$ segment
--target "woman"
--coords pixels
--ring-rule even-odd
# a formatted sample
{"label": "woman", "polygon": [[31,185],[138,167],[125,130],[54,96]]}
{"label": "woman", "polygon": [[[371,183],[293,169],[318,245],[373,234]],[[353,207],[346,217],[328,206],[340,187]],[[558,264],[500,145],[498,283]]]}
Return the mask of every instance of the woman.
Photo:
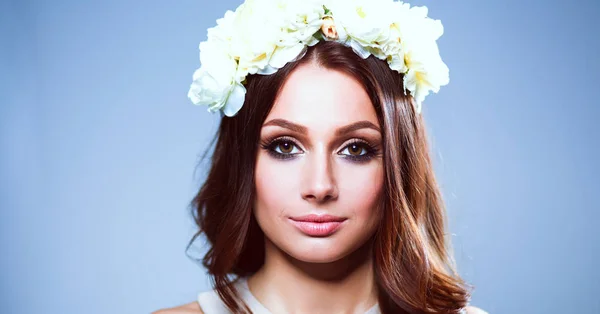
{"label": "woman", "polygon": [[[478,313],[479,309],[468,307],[469,291],[454,269],[447,245],[443,203],[433,173],[420,106],[425,94],[445,84],[444,65],[427,73],[426,61],[416,67],[409,58],[419,59],[418,48],[410,47],[410,28],[405,24],[402,36],[386,29],[389,40],[400,44],[396,50],[381,45],[382,36],[375,36],[377,45],[368,46],[350,22],[354,11],[362,18],[370,15],[375,22],[383,17],[372,14],[378,10],[430,21],[405,5],[390,1],[328,1],[326,6],[311,6],[312,1],[262,1],[247,1],[234,12],[228,12],[217,28],[209,30],[209,40],[200,46],[202,67],[195,74],[189,97],[196,103],[208,104],[210,111],[222,110],[226,116],[221,121],[209,175],[192,203],[196,223],[207,238],[211,247],[202,261],[214,282],[215,290],[201,293],[196,301],[157,313],[465,313]],[[279,44],[263,55],[256,47],[268,29],[284,30],[286,35],[275,34]],[[290,45],[283,44],[285,35],[293,37]],[[239,49],[243,44],[252,45],[246,52]],[[252,27],[261,23],[262,34]],[[269,11],[274,7],[285,7],[277,12]],[[284,16],[273,22],[273,16]]]}

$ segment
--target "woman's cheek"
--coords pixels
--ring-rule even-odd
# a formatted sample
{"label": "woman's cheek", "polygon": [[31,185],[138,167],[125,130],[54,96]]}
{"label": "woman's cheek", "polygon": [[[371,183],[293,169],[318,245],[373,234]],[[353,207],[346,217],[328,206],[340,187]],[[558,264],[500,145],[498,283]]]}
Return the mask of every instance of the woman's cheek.
{"label": "woman's cheek", "polygon": [[379,201],[383,186],[383,169],[381,163],[377,161],[373,161],[369,164],[365,165],[348,165],[340,172],[339,181],[340,195],[345,198],[343,202],[347,204],[352,204],[356,211],[355,214],[361,218],[372,213]]}
{"label": "woman's cheek", "polygon": [[295,198],[294,191],[297,191],[294,185],[298,184],[298,179],[296,171],[297,165],[293,165],[294,160],[281,161],[275,160],[268,160],[273,158],[269,156],[261,156],[257,164],[256,182],[257,196],[260,200],[263,206],[268,210],[276,210],[280,212],[290,207],[291,203]]}

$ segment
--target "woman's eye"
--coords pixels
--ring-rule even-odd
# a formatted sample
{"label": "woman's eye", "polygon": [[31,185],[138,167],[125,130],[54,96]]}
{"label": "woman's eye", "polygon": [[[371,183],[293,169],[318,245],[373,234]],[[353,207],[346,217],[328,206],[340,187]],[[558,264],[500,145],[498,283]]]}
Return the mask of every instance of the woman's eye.
{"label": "woman's eye", "polygon": [[[346,146],[346,148],[340,153],[344,155],[355,156],[362,156],[368,154],[368,151],[364,144],[358,143],[353,143]],[[347,150],[347,153],[343,153],[346,152]]]}
{"label": "woman's eye", "polygon": [[[280,159],[293,159],[305,152],[302,149],[294,140],[283,138],[281,138],[261,145],[272,157]],[[376,151],[372,146],[365,142],[361,141],[355,141],[345,146],[343,150],[337,153],[352,161],[359,162],[365,162],[376,156]]]}
{"label": "woman's eye", "polygon": [[283,154],[287,155],[296,154],[300,151],[293,142],[289,141],[281,141],[274,143],[273,148],[277,153]]}

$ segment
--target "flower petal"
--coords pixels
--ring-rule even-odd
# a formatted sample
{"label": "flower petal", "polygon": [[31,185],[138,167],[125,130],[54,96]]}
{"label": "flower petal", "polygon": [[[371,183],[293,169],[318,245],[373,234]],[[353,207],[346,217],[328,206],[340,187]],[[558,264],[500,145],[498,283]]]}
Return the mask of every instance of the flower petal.
{"label": "flower petal", "polygon": [[273,67],[278,69],[282,67],[287,63],[297,58],[302,52],[305,47],[303,43],[299,43],[293,46],[281,47],[277,47],[274,52],[268,64]]}
{"label": "flower petal", "polygon": [[369,50],[367,50],[367,48],[363,46],[357,41],[355,39],[351,39],[348,41],[348,45],[353,49],[353,51],[364,59],[368,58],[371,54]]}
{"label": "flower petal", "polygon": [[263,75],[270,75],[276,73],[278,69],[270,65],[266,65],[263,69],[259,69],[257,73]]}
{"label": "flower petal", "polygon": [[244,102],[245,98],[246,90],[243,85],[239,83],[235,83],[223,108],[222,109],[225,115],[229,117],[235,116],[242,106]]}

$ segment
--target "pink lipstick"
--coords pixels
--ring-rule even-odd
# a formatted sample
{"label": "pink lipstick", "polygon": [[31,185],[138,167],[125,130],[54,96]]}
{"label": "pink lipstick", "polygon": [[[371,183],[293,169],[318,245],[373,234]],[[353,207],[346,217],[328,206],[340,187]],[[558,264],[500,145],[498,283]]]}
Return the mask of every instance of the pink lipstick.
{"label": "pink lipstick", "polygon": [[296,217],[291,217],[289,218],[292,224],[296,227],[302,232],[309,236],[318,237],[325,237],[330,235],[336,232],[342,225],[346,218],[328,215],[316,215],[312,214],[304,216]]}

